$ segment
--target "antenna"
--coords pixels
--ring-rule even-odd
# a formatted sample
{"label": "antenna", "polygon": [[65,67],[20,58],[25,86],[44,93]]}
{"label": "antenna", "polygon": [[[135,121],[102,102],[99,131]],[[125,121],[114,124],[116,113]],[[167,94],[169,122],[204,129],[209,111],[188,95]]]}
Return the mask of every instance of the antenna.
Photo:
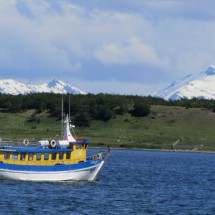
{"label": "antenna", "polygon": [[62,113],[61,118],[62,118],[61,121],[62,119],[61,130],[61,137],[63,137],[63,127],[64,123],[63,114],[63,107],[64,109],[63,102],[63,92],[62,95],[62,108],[61,106],[62,110],[62,111],[61,115]]}
{"label": "antenna", "polygon": [[69,122],[70,120],[70,94],[69,96]]}

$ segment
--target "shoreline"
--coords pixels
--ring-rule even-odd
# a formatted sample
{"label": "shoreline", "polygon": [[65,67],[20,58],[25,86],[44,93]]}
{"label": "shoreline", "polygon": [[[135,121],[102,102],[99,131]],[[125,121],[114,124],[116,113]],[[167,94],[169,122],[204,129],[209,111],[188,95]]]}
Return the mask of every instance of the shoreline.
{"label": "shoreline", "polygon": [[[184,152],[189,153],[201,153],[214,154],[215,152],[215,151],[202,151],[194,150],[196,151],[192,150],[179,150],[163,149],[152,149],[136,148],[124,148],[114,147],[110,147],[110,150],[129,150],[133,151],[131,150],[135,151],[133,150],[140,151],[150,151],[165,152],[173,152],[177,153],[177,152],[179,153],[181,152],[186,153]],[[108,147],[106,147],[87,147],[90,149],[104,149]]]}

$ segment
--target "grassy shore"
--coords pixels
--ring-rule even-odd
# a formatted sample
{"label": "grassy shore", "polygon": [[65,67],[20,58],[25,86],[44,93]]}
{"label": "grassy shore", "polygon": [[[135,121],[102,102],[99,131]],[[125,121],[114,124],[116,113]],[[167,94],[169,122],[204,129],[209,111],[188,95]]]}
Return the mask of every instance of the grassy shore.
{"label": "grassy shore", "polygon": [[[129,114],[119,115],[107,122],[97,121],[93,121],[89,128],[75,128],[76,136],[86,138],[93,140],[91,146],[105,146],[107,145],[111,147],[122,148],[160,149],[194,150],[197,149],[200,151],[215,151],[215,134],[214,130],[215,126],[215,113],[205,109],[192,108],[188,109],[182,107],[162,106],[152,106],[150,115],[146,117],[133,117]],[[23,113],[6,113],[0,112],[0,136],[2,139],[9,138],[16,139],[20,141],[26,138],[35,140],[42,139],[59,139],[61,132],[61,121],[51,118],[48,113],[36,114],[37,121],[32,122],[28,122],[35,110],[30,110]]]}

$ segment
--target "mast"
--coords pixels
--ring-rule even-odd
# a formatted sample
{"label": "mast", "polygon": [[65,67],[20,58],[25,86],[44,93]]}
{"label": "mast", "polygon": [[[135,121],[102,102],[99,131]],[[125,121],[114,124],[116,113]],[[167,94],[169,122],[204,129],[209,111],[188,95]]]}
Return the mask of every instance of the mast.
{"label": "mast", "polygon": [[62,120],[61,125],[61,137],[63,137],[64,129],[64,125],[63,112],[63,107],[64,109],[63,102],[63,92],[62,94],[62,105],[61,109],[62,107],[61,120]]}
{"label": "mast", "polygon": [[69,96],[69,122],[70,120],[70,94]]}
{"label": "mast", "polygon": [[77,137],[74,130],[73,129],[75,126],[71,124],[70,126],[71,121],[70,116],[71,111],[70,110],[71,109],[70,106],[70,94],[69,96],[69,113],[68,118],[69,122],[69,126],[72,132],[72,134],[75,136],[72,138],[77,139]]}
{"label": "mast", "polygon": [[71,133],[70,130],[69,116],[67,115],[66,114],[65,120],[65,124],[63,136],[63,139],[68,141],[71,142],[76,142],[76,140]]}

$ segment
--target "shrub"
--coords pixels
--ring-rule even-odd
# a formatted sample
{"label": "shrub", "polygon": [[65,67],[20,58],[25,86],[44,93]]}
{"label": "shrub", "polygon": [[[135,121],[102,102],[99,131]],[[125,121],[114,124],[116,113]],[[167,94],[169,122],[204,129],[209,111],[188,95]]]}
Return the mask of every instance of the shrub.
{"label": "shrub", "polygon": [[150,115],[150,105],[142,103],[136,103],[134,106],[134,108],[131,112],[132,116],[139,117],[143,117],[148,115],[149,113]]}

